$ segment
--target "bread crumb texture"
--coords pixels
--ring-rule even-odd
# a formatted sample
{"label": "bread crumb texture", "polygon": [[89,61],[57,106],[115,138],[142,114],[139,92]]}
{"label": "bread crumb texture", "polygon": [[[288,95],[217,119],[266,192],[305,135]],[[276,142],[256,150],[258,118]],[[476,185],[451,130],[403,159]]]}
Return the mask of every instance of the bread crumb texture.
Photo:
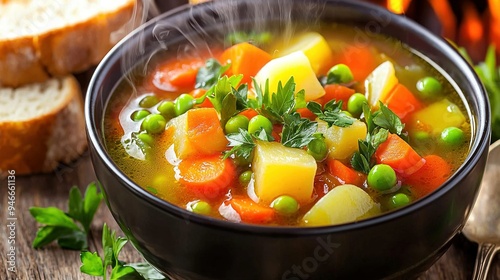
{"label": "bread crumb texture", "polygon": [[51,77],[60,76],[83,71],[98,63],[117,41],[126,33],[123,29],[133,30],[137,22],[133,18],[136,0],[2,0],[0,6],[0,86],[6,86],[17,87],[25,84],[45,81]]}
{"label": "bread crumb texture", "polygon": [[43,172],[49,172],[55,169],[59,163],[68,163],[80,156],[87,147],[85,131],[82,94],[79,85],[73,75],[57,79],[51,79],[46,82],[17,88],[0,88],[0,173],[4,173],[8,170],[15,170],[17,174],[25,174]]}

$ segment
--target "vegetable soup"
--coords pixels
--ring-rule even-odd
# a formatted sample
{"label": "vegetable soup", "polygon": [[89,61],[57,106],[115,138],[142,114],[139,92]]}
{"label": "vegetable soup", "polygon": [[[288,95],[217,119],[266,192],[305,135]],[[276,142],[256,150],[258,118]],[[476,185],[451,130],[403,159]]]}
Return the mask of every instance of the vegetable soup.
{"label": "vegetable soup", "polygon": [[458,92],[443,75],[408,47],[392,39],[371,34],[368,41],[358,42],[351,27],[335,24],[297,32],[291,39],[271,32],[254,33],[236,32],[228,35],[223,44],[213,46],[210,51],[179,55],[166,50],[149,61],[146,76],[133,78],[134,86],[126,78],[117,88],[108,104],[104,124],[104,132],[108,151],[119,168],[141,187],[162,199],[195,213],[236,222],[266,225],[301,226],[323,226],[353,222],[406,206],[439,188],[462,164],[469,150],[471,132],[468,112]]}

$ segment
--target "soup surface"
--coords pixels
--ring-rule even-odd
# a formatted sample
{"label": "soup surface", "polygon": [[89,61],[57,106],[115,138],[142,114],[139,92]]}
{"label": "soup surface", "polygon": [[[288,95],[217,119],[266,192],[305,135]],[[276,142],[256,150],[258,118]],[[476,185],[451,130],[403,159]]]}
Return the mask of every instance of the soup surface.
{"label": "soup surface", "polygon": [[471,131],[467,111],[458,93],[439,72],[401,43],[388,38],[371,34],[361,41],[352,28],[339,25],[330,25],[296,33],[291,39],[268,32],[250,34],[239,32],[228,35],[223,45],[213,46],[210,50],[182,54],[166,51],[149,62],[146,76],[124,80],[116,89],[108,105],[104,122],[104,133],[108,151],[119,168],[139,185],[160,198],[193,212],[231,221],[267,225],[302,226],[321,226],[353,222],[406,206],[440,187],[462,163],[468,153]]}

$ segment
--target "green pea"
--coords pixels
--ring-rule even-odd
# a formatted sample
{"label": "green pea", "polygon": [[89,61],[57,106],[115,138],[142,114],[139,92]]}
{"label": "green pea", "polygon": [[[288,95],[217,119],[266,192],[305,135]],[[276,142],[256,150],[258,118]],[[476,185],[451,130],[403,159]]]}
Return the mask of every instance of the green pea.
{"label": "green pea", "polygon": [[212,210],[212,208],[209,203],[200,200],[195,202],[190,205],[191,211],[194,213],[205,215],[210,214]]}
{"label": "green pea", "polygon": [[158,114],[151,114],[144,118],[142,125],[145,130],[149,133],[156,134],[164,131],[166,125],[166,121],[164,117],[162,115]]}
{"label": "green pea", "polygon": [[154,139],[150,134],[146,133],[141,133],[136,136],[142,141],[142,142],[150,146],[152,146],[154,143]]}
{"label": "green pea", "polygon": [[194,97],[189,94],[182,94],[175,100],[174,104],[174,108],[176,116],[178,116],[183,114],[193,107],[195,101]]}
{"label": "green pea", "polygon": [[175,107],[174,102],[170,101],[165,101],[161,102],[157,108],[157,109],[165,118],[170,119],[176,116]]}
{"label": "green pea", "polygon": [[347,65],[343,64],[337,64],[330,69],[327,74],[327,82],[328,84],[337,83],[347,83],[351,82],[354,78],[352,73],[350,69]]}
{"label": "green pea", "polygon": [[141,110],[134,111],[131,116],[131,119],[135,121],[139,121],[143,119],[151,113],[147,110],[145,110],[141,109]]}
{"label": "green pea", "polygon": [[247,117],[241,115],[237,115],[235,116],[230,118],[227,122],[225,126],[225,130],[226,134],[234,133],[238,133],[240,128],[243,129],[247,130],[249,125],[249,121]]}
{"label": "green pea", "polygon": [[319,134],[320,135],[315,135],[315,139],[312,140],[307,146],[307,152],[311,155],[317,160],[315,161],[321,161],[326,158],[326,157],[328,153],[328,148],[324,138],[323,135]]}
{"label": "green pea", "polygon": [[139,102],[139,106],[143,108],[150,108],[157,104],[158,104],[159,100],[157,96],[153,95],[149,95],[147,96],[146,96]]}
{"label": "green pea", "polygon": [[461,144],[465,141],[465,137],[464,133],[461,129],[454,127],[447,127],[442,131],[441,136],[441,141],[450,146],[456,146]]}
{"label": "green pea", "polygon": [[271,204],[271,207],[275,209],[278,213],[285,215],[290,215],[295,213],[299,209],[299,205],[297,201],[297,200],[290,196],[285,195],[281,196],[280,196],[274,200]]}
{"label": "green pea", "polygon": [[273,133],[272,132],[273,126],[270,120],[265,117],[261,115],[257,115],[250,119],[248,126],[248,131],[251,135],[252,134],[258,131],[262,128],[269,134]]}
{"label": "green pea", "polygon": [[246,171],[240,174],[239,178],[239,182],[242,184],[248,184],[250,181],[253,174],[253,172],[249,170]]}
{"label": "green pea", "polygon": [[421,79],[417,82],[416,86],[419,92],[419,96],[423,99],[431,99],[439,95],[442,90],[442,86],[440,82],[436,79],[432,77],[426,77]]}
{"label": "green pea", "polygon": [[397,208],[402,207],[410,203],[411,200],[410,199],[406,194],[402,193],[399,193],[392,196],[391,197],[389,201],[391,207],[393,208]]}
{"label": "green pea", "polygon": [[418,142],[422,142],[429,141],[431,138],[431,136],[429,132],[423,131],[414,131],[416,132],[412,133],[413,139]]}
{"label": "green pea", "polygon": [[348,100],[347,105],[347,109],[352,115],[353,116],[359,117],[363,111],[363,104],[368,103],[367,99],[364,94],[358,93],[354,93]]}
{"label": "green pea", "polygon": [[396,173],[389,165],[383,164],[376,164],[369,172],[367,178],[367,182],[369,187],[378,191],[384,191],[388,190],[392,188],[396,185],[397,181]]}

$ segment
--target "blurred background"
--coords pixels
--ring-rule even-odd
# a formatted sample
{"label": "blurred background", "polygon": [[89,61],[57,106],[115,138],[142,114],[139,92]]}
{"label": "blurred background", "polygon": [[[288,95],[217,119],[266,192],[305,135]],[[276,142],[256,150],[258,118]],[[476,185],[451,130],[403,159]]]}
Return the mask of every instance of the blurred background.
{"label": "blurred background", "polygon": [[[500,0],[392,0],[362,0],[364,1],[371,2],[386,8],[394,13],[411,18],[434,33],[452,41],[458,45],[465,48],[474,62],[479,62],[483,60],[487,49],[490,44],[494,44],[500,46]],[[187,3],[195,4],[208,0],[155,0],[159,12],[165,11]],[[500,56],[500,47],[497,48],[497,57]]]}

